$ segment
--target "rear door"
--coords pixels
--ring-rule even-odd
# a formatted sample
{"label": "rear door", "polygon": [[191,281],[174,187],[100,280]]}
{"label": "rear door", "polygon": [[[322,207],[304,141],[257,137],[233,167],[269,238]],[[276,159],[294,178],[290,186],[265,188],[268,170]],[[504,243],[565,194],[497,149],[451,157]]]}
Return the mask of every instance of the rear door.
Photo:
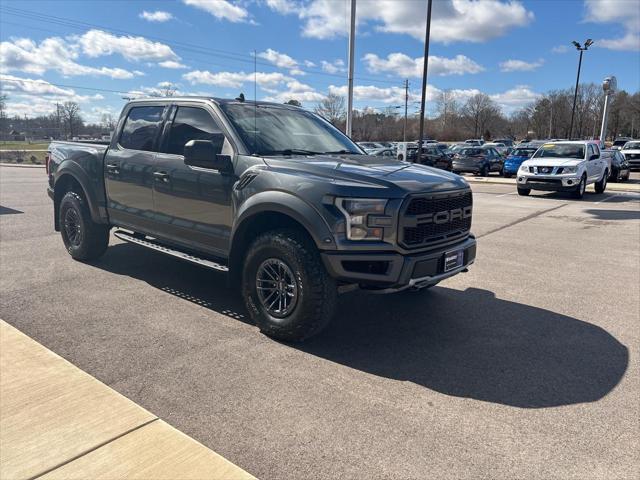
{"label": "rear door", "polygon": [[161,128],[167,107],[161,104],[134,104],[128,108],[119,137],[113,141],[105,157],[104,168],[105,187],[110,218],[114,224],[147,232],[152,231],[154,226],[153,215],[153,170]]}
{"label": "rear door", "polygon": [[[231,227],[232,223],[231,192],[237,177],[232,173],[224,173],[217,170],[186,165],[183,154],[185,144],[191,140],[208,140],[214,134],[224,133],[213,109],[200,104],[179,103],[172,108],[153,173],[154,205],[156,216],[161,223],[162,236],[179,244],[207,251],[215,255],[226,256],[228,252]],[[233,147],[227,136],[220,153],[229,155],[235,160]]]}

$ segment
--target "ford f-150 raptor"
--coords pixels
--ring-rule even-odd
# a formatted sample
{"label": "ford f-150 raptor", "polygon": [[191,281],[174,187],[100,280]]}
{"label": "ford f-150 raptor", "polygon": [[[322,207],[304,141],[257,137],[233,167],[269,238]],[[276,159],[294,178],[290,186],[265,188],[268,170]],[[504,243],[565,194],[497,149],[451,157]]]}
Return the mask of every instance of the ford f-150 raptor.
{"label": "ford f-150 raptor", "polygon": [[455,174],[386,157],[367,156],[355,143],[322,118],[299,107],[271,103],[196,97],[133,100],[124,107],[110,145],[69,142],[51,142],[47,159],[48,192],[54,203],[55,230],[60,231],[65,247],[74,259],[88,261],[100,257],[107,249],[111,228],[119,239],[216,270],[227,272],[231,284],[238,286],[252,318],[263,332],[278,339],[298,341],[318,333],[331,320],[338,293],[356,287],[381,292],[426,288],[467,269],[476,257],[476,238],[471,234],[472,196],[468,183]]}

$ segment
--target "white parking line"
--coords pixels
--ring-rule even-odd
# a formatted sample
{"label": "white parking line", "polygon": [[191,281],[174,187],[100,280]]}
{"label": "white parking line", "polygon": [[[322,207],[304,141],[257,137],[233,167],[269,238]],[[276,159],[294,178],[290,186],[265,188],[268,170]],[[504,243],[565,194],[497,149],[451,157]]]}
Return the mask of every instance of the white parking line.
{"label": "white parking line", "polygon": [[510,192],[508,193],[497,195],[497,197],[502,197],[510,195],[515,195],[518,193],[516,192]]}
{"label": "white parking line", "polygon": [[615,194],[607,197],[600,201],[594,203],[596,204],[596,205],[607,201],[611,199],[622,195],[618,194]]}

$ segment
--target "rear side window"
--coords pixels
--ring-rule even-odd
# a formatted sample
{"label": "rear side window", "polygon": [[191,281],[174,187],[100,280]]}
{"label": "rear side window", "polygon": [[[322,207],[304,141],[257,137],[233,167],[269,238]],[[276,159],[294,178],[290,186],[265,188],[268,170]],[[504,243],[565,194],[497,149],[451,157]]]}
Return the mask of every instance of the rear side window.
{"label": "rear side window", "polygon": [[[208,112],[200,108],[192,107],[179,107],[176,114],[171,127],[166,152],[172,154],[183,155],[185,144],[191,140],[212,140],[219,139],[219,135],[221,130]],[[222,151],[222,144],[219,144],[219,150]]]}
{"label": "rear side window", "polygon": [[161,125],[164,106],[142,106],[132,108],[127,116],[119,142],[122,147],[129,149],[147,151],[153,151],[154,142]]}

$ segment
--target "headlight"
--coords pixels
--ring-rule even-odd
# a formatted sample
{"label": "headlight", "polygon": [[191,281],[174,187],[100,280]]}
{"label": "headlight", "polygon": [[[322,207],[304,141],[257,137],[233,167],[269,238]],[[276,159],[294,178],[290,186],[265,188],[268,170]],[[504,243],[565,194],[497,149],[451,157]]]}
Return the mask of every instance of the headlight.
{"label": "headlight", "polygon": [[571,166],[567,167],[563,167],[562,174],[573,174],[577,173],[578,169],[578,167],[576,166]]}
{"label": "headlight", "polygon": [[383,240],[383,226],[391,226],[391,217],[384,215],[385,208],[387,203],[387,199],[368,199],[346,198],[336,198],[335,204],[340,211],[344,214],[346,222],[346,234],[348,239],[353,240]]}
{"label": "headlight", "polygon": [[519,168],[519,171],[524,172],[528,172],[529,170],[529,169],[528,165],[522,164],[521,164]]}

